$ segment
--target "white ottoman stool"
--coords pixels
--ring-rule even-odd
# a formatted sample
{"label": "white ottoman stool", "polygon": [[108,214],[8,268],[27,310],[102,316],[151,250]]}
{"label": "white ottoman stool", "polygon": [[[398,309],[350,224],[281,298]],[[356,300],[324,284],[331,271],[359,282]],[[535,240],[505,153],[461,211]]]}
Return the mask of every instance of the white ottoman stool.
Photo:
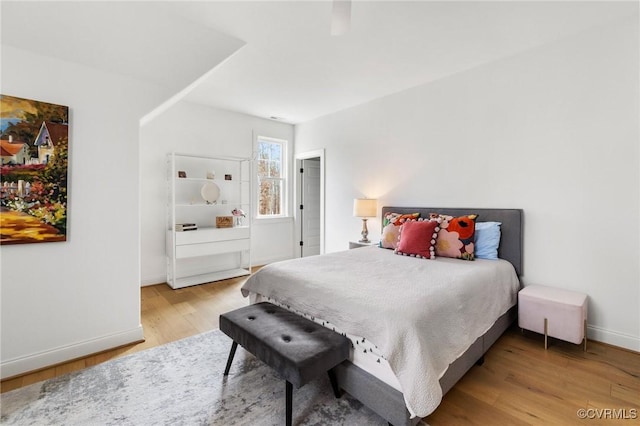
{"label": "white ottoman stool", "polygon": [[576,344],[579,344],[584,341],[584,351],[586,351],[587,339],[586,331],[587,325],[587,295],[571,291],[538,285],[530,285],[520,291],[518,295],[518,321],[520,328],[540,333],[545,335],[545,349],[547,349],[547,336],[553,337]]}

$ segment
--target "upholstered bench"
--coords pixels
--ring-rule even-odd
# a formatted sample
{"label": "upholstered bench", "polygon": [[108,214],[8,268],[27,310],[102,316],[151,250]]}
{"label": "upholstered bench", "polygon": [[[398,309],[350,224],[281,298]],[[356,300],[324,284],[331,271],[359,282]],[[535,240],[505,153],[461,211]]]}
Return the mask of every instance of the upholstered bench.
{"label": "upholstered bench", "polygon": [[518,295],[518,321],[520,328],[544,334],[545,338],[545,350],[548,346],[547,340],[549,336],[577,344],[584,342],[584,348],[586,352],[587,340],[587,295],[571,291],[539,285],[530,285],[520,291]]}
{"label": "upholstered bench", "polygon": [[299,388],[321,374],[328,373],[335,396],[340,398],[340,392],[332,368],[348,358],[350,343],[347,338],[312,321],[297,315],[285,309],[270,303],[263,302],[235,310],[221,315],[219,323],[221,331],[228,335],[233,341],[224,374],[228,375],[238,344],[275,370],[286,382],[286,425],[290,426],[292,421],[292,401],[293,385]]}

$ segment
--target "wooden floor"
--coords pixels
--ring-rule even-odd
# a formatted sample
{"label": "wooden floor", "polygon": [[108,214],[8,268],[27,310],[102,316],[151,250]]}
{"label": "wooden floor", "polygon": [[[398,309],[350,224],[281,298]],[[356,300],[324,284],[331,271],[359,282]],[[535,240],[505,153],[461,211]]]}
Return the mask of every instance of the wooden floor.
{"label": "wooden floor", "polygon": [[[640,354],[590,341],[587,352],[582,352],[582,346],[551,339],[549,350],[544,351],[542,336],[528,332],[522,333],[515,327],[506,332],[486,355],[483,366],[475,366],[444,398],[440,406],[426,421],[430,425],[506,425],[607,424],[640,425]],[[142,320],[146,341],[81,359],[2,382],[3,392],[103,362],[121,356],[217,328],[219,314],[246,305],[249,301],[241,297],[239,289],[246,278],[238,278],[174,291],[164,284],[142,288]],[[579,409],[587,410],[588,420],[579,419]]]}
{"label": "wooden floor", "polygon": [[[550,348],[544,351],[544,336],[529,332],[522,333],[515,325],[505,333],[485,355],[485,363],[481,366],[474,366],[444,398],[437,410],[425,420],[430,425],[558,425],[585,424],[592,425],[609,424],[640,425],[640,354],[595,342],[589,342],[586,353],[581,346],[550,338]],[[589,419],[580,419],[579,414],[587,415]]]}

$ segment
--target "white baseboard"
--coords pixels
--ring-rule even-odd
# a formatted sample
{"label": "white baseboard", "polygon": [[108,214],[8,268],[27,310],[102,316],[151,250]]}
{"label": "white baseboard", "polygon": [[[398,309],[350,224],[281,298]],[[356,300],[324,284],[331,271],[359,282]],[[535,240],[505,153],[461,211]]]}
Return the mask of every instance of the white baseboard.
{"label": "white baseboard", "polygon": [[166,275],[162,275],[164,276],[151,277],[143,278],[141,280],[141,287],[149,286],[159,284],[166,283],[167,278]]}
{"label": "white baseboard", "polygon": [[15,376],[47,367],[96,353],[131,343],[144,340],[143,330],[141,324],[133,329],[122,332],[93,339],[70,345],[60,347],[46,351],[4,361],[0,365],[0,377],[3,379]]}
{"label": "white baseboard", "polygon": [[592,325],[588,325],[587,332],[588,339],[616,346],[638,352],[640,352],[640,337],[627,334],[606,329]]}
{"label": "white baseboard", "polygon": [[285,260],[293,259],[293,256],[278,256],[274,257],[264,257],[256,259],[257,258],[252,258],[252,266],[258,266]]}

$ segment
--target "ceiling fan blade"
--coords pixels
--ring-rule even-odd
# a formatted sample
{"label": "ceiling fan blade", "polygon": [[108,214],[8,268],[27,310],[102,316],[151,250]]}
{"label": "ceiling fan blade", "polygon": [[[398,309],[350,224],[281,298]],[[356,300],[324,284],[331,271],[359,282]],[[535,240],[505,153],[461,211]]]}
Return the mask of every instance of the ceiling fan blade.
{"label": "ceiling fan blade", "polygon": [[351,0],[334,0],[333,3],[331,21],[331,35],[337,36],[338,35],[342,35],[349,31],[351,22]]}

